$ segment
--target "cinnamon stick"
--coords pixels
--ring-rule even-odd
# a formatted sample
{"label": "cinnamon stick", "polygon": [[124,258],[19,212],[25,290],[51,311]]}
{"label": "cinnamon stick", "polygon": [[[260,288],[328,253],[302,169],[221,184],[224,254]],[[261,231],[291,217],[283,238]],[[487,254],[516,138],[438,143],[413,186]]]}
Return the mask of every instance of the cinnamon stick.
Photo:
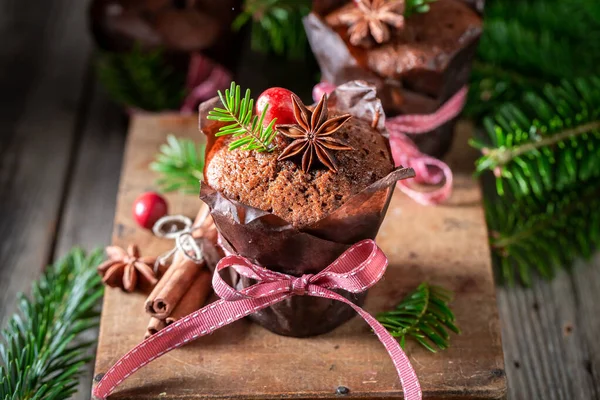
{"label": "cinnamon stick", "polygon": [[[205,263],[199,265],[185,257],[179,250],[175,255],[172,263],[170,267],[165,273],[147,299],[145,305],[146,312],[155,318],[164,319],[170,316],[196,279],[202,270],[207,268]],[[194,226],[200,223],[202,228],[193,231],[192,236],[196,239],[200,239],[204,255],[205,261],[214,264],[223,256],[217,244],[217,231],[211,216],[207,212],[208,210],[205,204],[199,211],[194,222]]]}
{"label": "cinnamon stick", "polygon": [[160,319],[152,316],[149,321],[145,336],[147,338],[153,335],[169,325],[201,308],[205,303],[211,291],[211,281],[212,275],[207,268],[203,268],[180,301],[172,312],[170,316],[165,319]]}
{"label": "cinnamon stick", "polygon": [[175,257],[173,263],[147,298],[145,306],[146,312],[152,316],[160,319],[164,319],[170,315],[187,291],[201,270],[204,269],[204,265],[198,265],[192,260],[186,258],[178,253]]}
{"label": "cinnamon stick", "polygon": [[153,317],[151,317],[144,338],[146,339],[151,336],[155,334],[162,329],[166,327],[166,321]]}
{"label": "cinnamon stick", "polygon": [[181,300],[171,314],[165,320],[167,326],[188,315],[201,308],[205,303],[211,292],[212,287],[211,282],[212,278],[212,274],[207,268],[203,268]]}

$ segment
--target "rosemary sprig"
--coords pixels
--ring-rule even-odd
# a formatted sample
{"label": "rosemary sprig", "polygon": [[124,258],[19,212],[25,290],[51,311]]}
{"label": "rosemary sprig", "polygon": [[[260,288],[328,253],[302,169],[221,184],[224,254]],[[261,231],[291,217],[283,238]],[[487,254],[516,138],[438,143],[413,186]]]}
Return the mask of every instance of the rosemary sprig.
{"label": "rosemary sprig", "polygon": [[449,347],[450,338],[448,330],[459,334],[460,330],[455,324],[455,317],[448,304],[452,299],[453,293],[441,287],[433,286],[425,282],[419,285],[415,291],[406,296],[394,310],[378,314],[376,318],[393,336],[399,338],[401,347],[405,347],[406,338],[412,338],[431,352],[437,352],[437,349],[443,350]]}
{"label": "rosemary sprig", "polygon": [[90,360],[85,351],[94,343],[77,341],[84,331],[97,326],[99,313],[94,309],[103,292],[103,285],[95,267],[102,261],[103,255],[99,250],[86,257],[83,251],[75,249],[60,261],[48,267],[41,278],[33,284],[30,298],[21,297],[19,306],[20,312],[13,315],[2,334],[3,339],[0,345],[0,399],[33,399],[56,400],[69,399],[77,390],[78,379],[82,367]]}
{"label": "rosemary sprig", "polygon": [[260,116],[253,115],[254,109],[254,100],[250,98],[251,92],[247,89],[243,98],[241,96],[241,87],[232,81],[230,89],[225,90],[225,95],[220,90],[218,93],[224,108],[215,108],[209,112],[207,119],[230,123],[220,128],[216,136],[221,136],[232,135],[235,139],[229,145],[229,150],[240,149],[249,151],[254,150],[260,152],[269,152],[275,149],[272,142],[277,133],[274,127],[277,119],[273,119],[265,128],[263,125],[268,107],[265,107]]}
{"label": "rosemary sprig", "polygon": [[162,192],[166,192],[179,191],[185,194],[199,194],[200,182],[203,178],[205,144],[197,145],[193,140],[185,139],[179,139],[172,135],[167,135],[167,143],[160,146],[160,152],[158,153],[154,162],[150,164],[150,169],[158,173],[160,176],[156,183]]}

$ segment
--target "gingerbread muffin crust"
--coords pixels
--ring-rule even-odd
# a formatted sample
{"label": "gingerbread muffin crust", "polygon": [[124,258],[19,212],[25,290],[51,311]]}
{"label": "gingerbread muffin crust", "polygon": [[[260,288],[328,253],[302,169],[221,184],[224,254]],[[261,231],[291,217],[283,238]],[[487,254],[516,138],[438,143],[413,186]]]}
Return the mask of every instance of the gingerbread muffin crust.
{"label": "gingerbread muffin crust", "polygon": [[[308,173],[302,171],[299,160],[276,161],[283,147],[269,153],[238,150],[229,151],[227,145],[232,140],[229,136],[220,138],[207,157],[207,164],[205,168],[205,181],[214,189],[221,192],[231,199],[272,213],[291,223],[294,227],[301,229],[327,216],[346,202],[350,198],[392,171],[393,163],[386,138],[364,121],[353,117],[333,136],[346,140],[354,150],[334,152],[339,168],[337,173],[330,171],[318,162]],[[341,115],[331,110],[330,116]]]}
{"label": "gingerbread muffin crust", "polygon": [[353,1],[326,15],[327,24],[337,29],[349,48],[355,53],[356,58],[364,63],[366,67],[381,76],[398,79],[413,71],[423,70],[430,71],[444,71],[453,58],[462,50],[470,44],[476,42],[482,32],[482,21],[480,16],[471,8],[463,2],[458,0],[438,0],[430,5],[430,10],[424,14],[417,13],[405,19],[405,27],[398,31],[392,30],[392,37],[390,42],[367,49],[351,45],[348,40],[345,25],[340,22],[339,15],[354,7]]}

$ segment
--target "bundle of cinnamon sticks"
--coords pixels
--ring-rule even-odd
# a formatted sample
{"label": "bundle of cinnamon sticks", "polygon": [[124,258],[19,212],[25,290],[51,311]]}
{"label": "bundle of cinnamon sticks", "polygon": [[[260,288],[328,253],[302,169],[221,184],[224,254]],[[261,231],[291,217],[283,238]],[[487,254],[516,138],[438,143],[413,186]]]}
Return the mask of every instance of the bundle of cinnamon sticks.
{"label": "bundle of cinnamon sticks", "polygon": [[146,333],[146,338],[152,335],[181,318],[201,308],[206,302],[211,292],[212,269],[223,255],[221,249],[217,244],[218,234],[211,216],[206,214],[205,210],[201,209],[194,222],[194,226],[200,225],[200,229],[194,230],[191,235],[201,247],[203,258],[200,263],[186,257],[179,249],[176,253],[170,266],[161,278],[147,299],[145,305],[145,311],[151,316]]}

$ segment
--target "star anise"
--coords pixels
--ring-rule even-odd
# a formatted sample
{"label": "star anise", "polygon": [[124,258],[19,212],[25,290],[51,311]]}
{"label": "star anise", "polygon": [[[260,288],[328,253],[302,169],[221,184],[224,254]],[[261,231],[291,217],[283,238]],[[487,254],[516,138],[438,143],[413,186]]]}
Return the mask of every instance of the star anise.
{"label": "star anise", "polygon": [[153,269],[155,258],[151,257],[141,257],[138,246],[136,245],[129,245],[127,251],[117,246],[109,246],[105,249],[109,259],[97,267],[98,272],[103,278],[103,282],[110,287],[118,287],[127,292],[132,292],[141,284],[146,284],[153,287],[158,281]]}
{"label": "star anise", "polygon": [[399,29],[404,26],[404,15],[405,5],[404,0],[353,0],[356,6],[340,14],[339,17],[340,22],[349,26],[348,32],[350,41],[354,46],[363,45],[369,41],[369,34],[379,44],[389,41],[390,37],[390,26]]}
{"label": "star anise", "polygon": [[332,172],[337,172],[338,167],[332,152],[342,150],[354,150],[345,141],[330,137],[337,131],[351,118],[350,113],[328,119],[327,98],[324,94],[319,102],[315,107],[313,111],[309,110],[296,95],[292,95],[293,111],[297,124],[276,125],[276,129],[286,137],[294,139],[279,155],[278,160],[283,160],[293,157],[302,153],[302,169],[305,173],[309,171],[315,157]]}

